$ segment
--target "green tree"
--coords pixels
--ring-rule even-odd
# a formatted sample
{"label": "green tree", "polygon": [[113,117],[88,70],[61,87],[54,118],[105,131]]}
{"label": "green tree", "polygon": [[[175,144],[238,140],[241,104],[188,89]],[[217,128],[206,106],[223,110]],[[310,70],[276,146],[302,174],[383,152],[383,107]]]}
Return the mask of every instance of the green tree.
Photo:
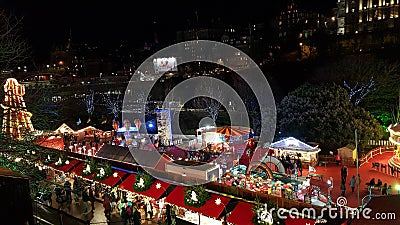
{"label": "green tree", "polygon": [[305,84],[301,86],[286,96],[278,106],[278,130],[285,136],[292,136],[309,141],[315,141],[321,143],[322,149],[329,151],[350,143],[354,142],[354,130],[358,129],[359,140],[379,139],[382,135],[383,131],[377,120],[367,111],[360,107],[354,105],[350,102],[348,93],[344,88],[338,85],[325,83],[317,85]]}

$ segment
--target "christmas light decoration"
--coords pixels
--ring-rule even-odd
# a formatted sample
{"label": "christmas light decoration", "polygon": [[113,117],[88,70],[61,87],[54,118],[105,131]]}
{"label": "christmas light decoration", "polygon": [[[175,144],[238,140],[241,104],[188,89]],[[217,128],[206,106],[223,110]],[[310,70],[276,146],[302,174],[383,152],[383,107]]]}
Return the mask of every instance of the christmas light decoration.
{"label": "christmas light decoration", "polygon": [[33,132],[34,130],[31,120],[32,114],[26,110],[26,106],[23,97],[25,93],[25,87],[19,83],[15,78],[8,78],[4,85],[5,96],[3,104],[1,104],[4,114],[3,118],[2,131],[5,133],[9,134],[14,138],[19,140],[23,139],[23,136],[28,133]]}

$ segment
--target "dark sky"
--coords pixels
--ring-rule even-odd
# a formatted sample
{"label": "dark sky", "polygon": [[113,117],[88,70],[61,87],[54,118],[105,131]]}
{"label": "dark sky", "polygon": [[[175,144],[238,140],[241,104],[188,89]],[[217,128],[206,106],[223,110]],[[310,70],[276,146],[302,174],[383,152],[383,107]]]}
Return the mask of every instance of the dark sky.
{"label": "dark sky", "polygon": [[[186,1],[186,6],[177,1],[151,1],[147,0],[141,1],[129,1],[113,0],[109,1],[73,0],[0,0],[0,7],[20,16],[24,16],[24,25],[27,36],[36,50],[45,51],[51,47],[53,43],[60,43],[67,39],[70,29],[74,41],[83,41],[96,42],[102,44],[113,44],[123,41],[134,44],[142,44],[146,41],[153,41],[154,29],[153,21],[156,21],[156,28],[160,41],[173,41],[177,30],[181,29],[187,25],[189,21],[196,22],[196,11],[200,23],[205,24],[213,18],[220,18],[227,23],[240,23],[257,22],[271,18],[284,6],[284,0],[266,0],[267,6],[260,5],[259,1],[247,0],[239,4],[235,1],[215,1],[208,0]],[[303,3],[312,2],[312,6],[316,1],[320,8],[326,8],[326,2],[335,2],[335,0],[302,0]]]}

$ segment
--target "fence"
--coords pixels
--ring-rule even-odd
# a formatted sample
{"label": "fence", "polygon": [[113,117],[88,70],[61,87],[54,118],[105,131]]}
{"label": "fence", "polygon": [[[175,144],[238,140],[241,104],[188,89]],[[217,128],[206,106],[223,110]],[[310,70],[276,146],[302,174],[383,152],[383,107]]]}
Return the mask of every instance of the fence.
{"label": "fence", "polygon": [[[318,155],[318,161],[325,164],[330,163],[337,163],[335,159],[335,156],[329,155]],[[341,161],[341,165],[350,166],[355,166],[354,161],[353,159],[342,158]]]}
{"label": "fence", "polygon": [[365,142],[367,143],[365,144],[372,146],[389,146],[394,145],[388,140],[369,140]]}
{"label": "fence", "polygon": [[394,146],[380,146],[371,150],[363,156],[364,157],[359,158],[359,166],[360,166],[366,163],[370,160],[375,156],[379,155],[386,152],[393,152],[394,150]]}

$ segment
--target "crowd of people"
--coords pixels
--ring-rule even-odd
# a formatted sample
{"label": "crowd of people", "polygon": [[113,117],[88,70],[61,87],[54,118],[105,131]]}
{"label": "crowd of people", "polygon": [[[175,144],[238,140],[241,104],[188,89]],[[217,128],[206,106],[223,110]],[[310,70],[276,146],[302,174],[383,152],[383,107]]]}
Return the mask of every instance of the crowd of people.
{"label": "crowd of people", "polygon": [[379,178],[377,182],[375,182],[375,178],[372,178],[366,185],[368,186],[368,190],[371,192],[375,187],[378,188],[379,191],[381,191],[381,194],[384,195],[391,195],[393,194],[392,190],[392,186],[385,183],[383,185],[383,183]]}
{"label": "crowd of people", "polygon": [[[63,210],[67,212],[71,212],[73,204],[81,210],[81,215],[85,217],[96,210],[95,202],[102,202],[104,215],[110,225],[114,216],[118,216],[117,221],[120,220],[123,225],[138,225],[147,220],[151,221],[155,219],[163,221],[166,225],[176,224],[177,207],[164,203],[163,199],[157,201],[146,197],[121,190],[116,187],[112,188],[77,176],[68,177],[63,173],[56,173],[52,175],[58,178],[55,179],[58,185],[54,185],[53,192],[47,196],[37,196],[43,200],[48,201],[47,205]],[[55,202],[51,199],[54,192],[55,198]],[[145,212],[143,217],[141,212]]]}
{"label": "crowd of people", "polygon": [[293,174],[297,176],[300,174],[300,176],[303,176],[302,170],[303,172],[303,167],[302,162],[299,156],[297,155],[294,157],[290,157],[288,153],[286,156],[283,153],[279,158],[280,161],[284,167],[287,174]]}

